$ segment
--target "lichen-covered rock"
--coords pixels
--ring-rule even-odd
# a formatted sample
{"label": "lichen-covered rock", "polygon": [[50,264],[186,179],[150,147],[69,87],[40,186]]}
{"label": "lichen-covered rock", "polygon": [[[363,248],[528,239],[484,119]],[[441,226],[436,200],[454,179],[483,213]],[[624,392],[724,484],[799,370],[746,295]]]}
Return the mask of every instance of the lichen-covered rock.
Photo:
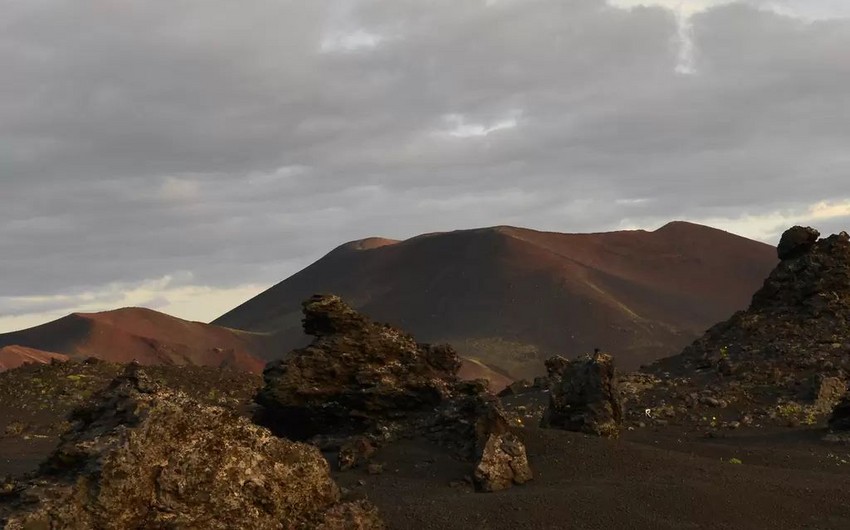
{"label": "lichen-covered rock", "polygon": [[522,484],[532,479],[533,475],[528,460],[524,444],[510,430],[504,413],[499,406],[490,406],[486,414],[482,414],[476,423],[476,458],[477,462],[473,474],[473,479],[476,489],[483,492],[492,492],[506,489],[515,484]]}
{"label": "lichen-covered rock", "polygon": [[813,379],[812,396],[812,401],[811,408],[814,413],[821,414],[830,413],[847,391],[847,387],[845,383],[842,379],[835,377],[828,377],[818,374]]}
{"label": "lichen-covered rock", "polygon": [[[374,322],[350,308],[336,295],[317,295],[304,302],[304,330],[316,337],[309,346],[292,352],[286,359],[269,365],[264,374],[265,386],[257,396],[263,412],[261,421],[282,434],[311,442],[326,450],[338,450],[340,468],[349,468],[367,461],[364,442],[377,447],[399,438],[424,438],[451,449],[462,459],[477,462],[496,424],[478,421],[501,409],[498,400],[489,390],[487,380],[459,381],[460,359],[452,347],[421,344],[400,330]],[[512,440],[505,429],[502,442],[494,442],[492,454],[503,445],[515,453],[518,440]]]}
{"label": "lichen-covered rock", "polygon": [[485,492],[490,492],[504,490],[515,484],[522,484],[532,479],[532,473],[528,462],[525,448],[521,441],[512,433],[506,433],[499,435],[490,435],[487,440],[482,455],[475,468],[473,476],[477,490]]}
{"label": "lichen-covered rock", "polygon": [[609,354],[597,353],[562,365],[561,376],[553,383],[550,395],[550,401],[541,423],[542,427],[563,429],[608,437],[618,437],[623,415],[622,401],[613,359]]}
{"label": "lichen-covered rock", "polygon": [[233,529],[384,528],[374,508],[364,503],[348,505],[340,504],[340,491],[329,475],[329,466],[315,447],[275,437],[268,431],[223,408],[204,406],[178,392],[165,390],[150,382],[138,366],[131,366],[89,405],[78,410],[74,417],[76,424],[62,436],[59,446],[42,466],[39,476],[30,480],[1,508],[6,529],[61,528],[87,530],[168,528],[177,529]]}

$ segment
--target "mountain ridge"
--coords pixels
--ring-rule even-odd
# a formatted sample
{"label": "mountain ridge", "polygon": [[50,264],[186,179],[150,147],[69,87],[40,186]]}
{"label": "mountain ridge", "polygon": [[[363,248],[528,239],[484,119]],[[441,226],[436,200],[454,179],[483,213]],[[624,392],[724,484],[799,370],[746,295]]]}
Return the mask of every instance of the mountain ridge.
{"label": "mountain ridge", "polygon": [[136,361],[142,364],[180,364],[232,367],[260,374],[265,363],[258,357],[266,339],[263,335],[184,320],[146,308],[133,307],[93,313],[76,312],[35,327],[0,335],[0,348],[14,346],[56,353],[75,359],[94,357],[109,361],[125,363]]}
{"label": "mountain ridge", "polygon": [[687,222],[671,222],[654,231],[634,230],[577,234],[540,231],[506,225],[424,234],[401,241],[370,237],[341,244],[316,262],[214,320],[212,324],[272,334],[285,351],[303,345],[298,308],[300,301],[316,293],[337,293],[358,310],[410,331],[427,342],[450,342],[460,348],[461,353],[510,372],[515,377],[532,377],[535,372],[497,362],[483,350],[464,350],[459,342],[499,339],[538,349],[539,357],[553,353],[577,354],[599,346],[622,353],[627,368],[678,352],[707,327],[743,307],[777,261],[773,247],[714,228]]}

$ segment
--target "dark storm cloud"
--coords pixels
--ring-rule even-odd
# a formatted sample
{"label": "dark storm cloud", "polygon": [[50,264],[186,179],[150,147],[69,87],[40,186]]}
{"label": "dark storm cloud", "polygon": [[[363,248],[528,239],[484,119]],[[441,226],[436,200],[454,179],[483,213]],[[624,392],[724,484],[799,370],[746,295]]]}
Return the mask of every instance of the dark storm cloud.
{"label": "dark storm cloud", "polygon": [[423,232],[486,225],[511,224],[565,231],[598,230],[675,218],[734,218],[803,209],[820,200],[849,200],[850,92],[850,22],[843,20],[806,21],[734,4],[693,16],[694,75],[680,75],[680,31],[673,13],[661,8],[617,9],[599,0],[306,2],[259,0],[251,3],[0,0],[4,15],[0,24],[0,255],[0,298],[64,293],[178,274],[174,282],[224,286],[278,281],[345,240],[374,235],[406,237]]}

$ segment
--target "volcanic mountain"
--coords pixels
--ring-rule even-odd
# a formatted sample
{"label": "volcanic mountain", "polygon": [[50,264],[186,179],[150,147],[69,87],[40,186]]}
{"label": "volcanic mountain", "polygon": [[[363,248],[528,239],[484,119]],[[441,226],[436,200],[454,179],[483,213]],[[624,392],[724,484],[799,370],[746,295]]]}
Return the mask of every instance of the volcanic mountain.
{"label": "volcanic mountain", "polygon": [[550,233],[505,226],[422,235],[405,241],[371,238],[344,244],[310,266],[220,317],[213,324],[257,332],[274,333],[279,352],[305,345],[307,340],[301,331],[300,303],[314,293],[334,293],[370,317],[410,331],[423,342],[451,342],[466,358],[495,366],[511,377],[530,377],[540,372],[543,358],[554,353],[574,355],[599,347],[615,353],[622,368],[631,369],[646,362],[677,353],[713,323],[744,307],[777,261],[773,247],[709,227],[675,221],[652,232],[642,230],[587,234]]}
{"label": "volcanic mountain", "polygon": [[7,346],[0,348],[0,372],[16,368],[24,364],[43,364],[48,363],[54,360],[64,361],[69,359],[65,355],[18,346]]}
{"label": "volcanic mountain", "polygon": [[[24,330],[0,335],[0,352],[40,350],[78,359],[93,357],[114,362],[125,363],[135,360],[142,364],[198,365],[203,366],[224,366],[257,373],[261,372],[265,363],[259,357],[267,354],[267,338],[260,334],[228,329],[196,322],[190,322],[148,309],[126,308],[102,313],[75,313],[55,321]],[[5,347],[25,347],[13,350]]]}

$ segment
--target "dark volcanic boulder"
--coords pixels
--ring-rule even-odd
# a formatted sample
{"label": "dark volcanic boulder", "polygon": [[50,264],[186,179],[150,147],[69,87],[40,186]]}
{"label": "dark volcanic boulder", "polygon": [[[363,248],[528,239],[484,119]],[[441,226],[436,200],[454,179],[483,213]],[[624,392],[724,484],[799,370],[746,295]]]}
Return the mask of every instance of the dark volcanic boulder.
{"label": "dark volcanic boulder", "polygon": [[623,416],[622,401],[613,359],[609,354],[598,353],[565,364],[559,361],[561,375],[551,385],[550,400],[540,426],[581,432],[608,437],[617,437]]}
{"label": "dark volcanic boulder", "polygon": [[365,431],[383,421],[397,419],[409,412],[433,408],[450,396],[461,363],[457,353],[449,346],[434,346],[418,344],[412,337],[390,326],[374,323],[350,308],[336,296],[315,296],[304,302],[304,331],[315,336],[314,342],[305,348],[293,351],[286,359],[270,363],[264,372],[265,386],[258,395],[257,402],[262,405],[267,413],[266,421],[282,434],[299,439],[306,439],[316,435],[347,435]]}
{"label": "dark volcanic boulder", "polygon": [[544,362],[547,371],[547,375],[550,379],[558,379],[564,375],[565,371],[569,369],[571,361],[561,356],[555,356],[548,359]]}
{"label": "dark volcanic boulder", "polygon": [[[340,468],[348,468],[367,463],[375,447],[402,437],[421,437],[454,450],[461,459],[479,462],[485,453],[493,464],[489,469],[496,469],[495,458],[518,470],[514,472],[500,467],[499,474],[509,478],[508,483],[521,483],[530,478],[530,472],[521,469],[527,462],[522,444],[494,421],[478,421],[486,418],[503,417],[499,401],[488,389],[487,380],[459,381],[457,375],[461,365],[458,355],[450,346],[435,346],[417,343],[412,337],[393,327],[375,323],[350,308],[336,295],[317,295],[304,302],[304,330],[316,337],[308,347],[293,351],[286,359],[269,364],[264,374],[265,383],[256,400],[262,407],[262,421],[282,434],[310,441],[325,450],[338,450]],[[498,481],[500,486],[480,486],[481,490],[490,491],[507,487],[502,479],[491,479],[492,472],[486,471],[480,484]],[[491,434],[496,437],[485,452]]]}
{"label": "dark volcanic boulder", "polygon": [[374,508],[366,502],[340,504],[340,491],[329,475],[329,466],[315,447],[274,437],[270,432],[225,409],[200,405],[181,393],[165,390],[150,382],[138,366],[132,366],[96,398],[92,405],[77,410],[73,427],[63,435],[58,448],[43,465],[39,475],[18,488],[19,492],[2,507],[7,529],[67,528],[72,529],[137,529],[160,528],[187,529],[313,529],[384,528]]}
{"label": "dark volcanic boulder", "polygon": [[802,255],[809,251],[817,241],[820,235],[818,231],[809,227],[795,226],[783,233],[777,249],[778,258],[782,260],[794,258]]}

